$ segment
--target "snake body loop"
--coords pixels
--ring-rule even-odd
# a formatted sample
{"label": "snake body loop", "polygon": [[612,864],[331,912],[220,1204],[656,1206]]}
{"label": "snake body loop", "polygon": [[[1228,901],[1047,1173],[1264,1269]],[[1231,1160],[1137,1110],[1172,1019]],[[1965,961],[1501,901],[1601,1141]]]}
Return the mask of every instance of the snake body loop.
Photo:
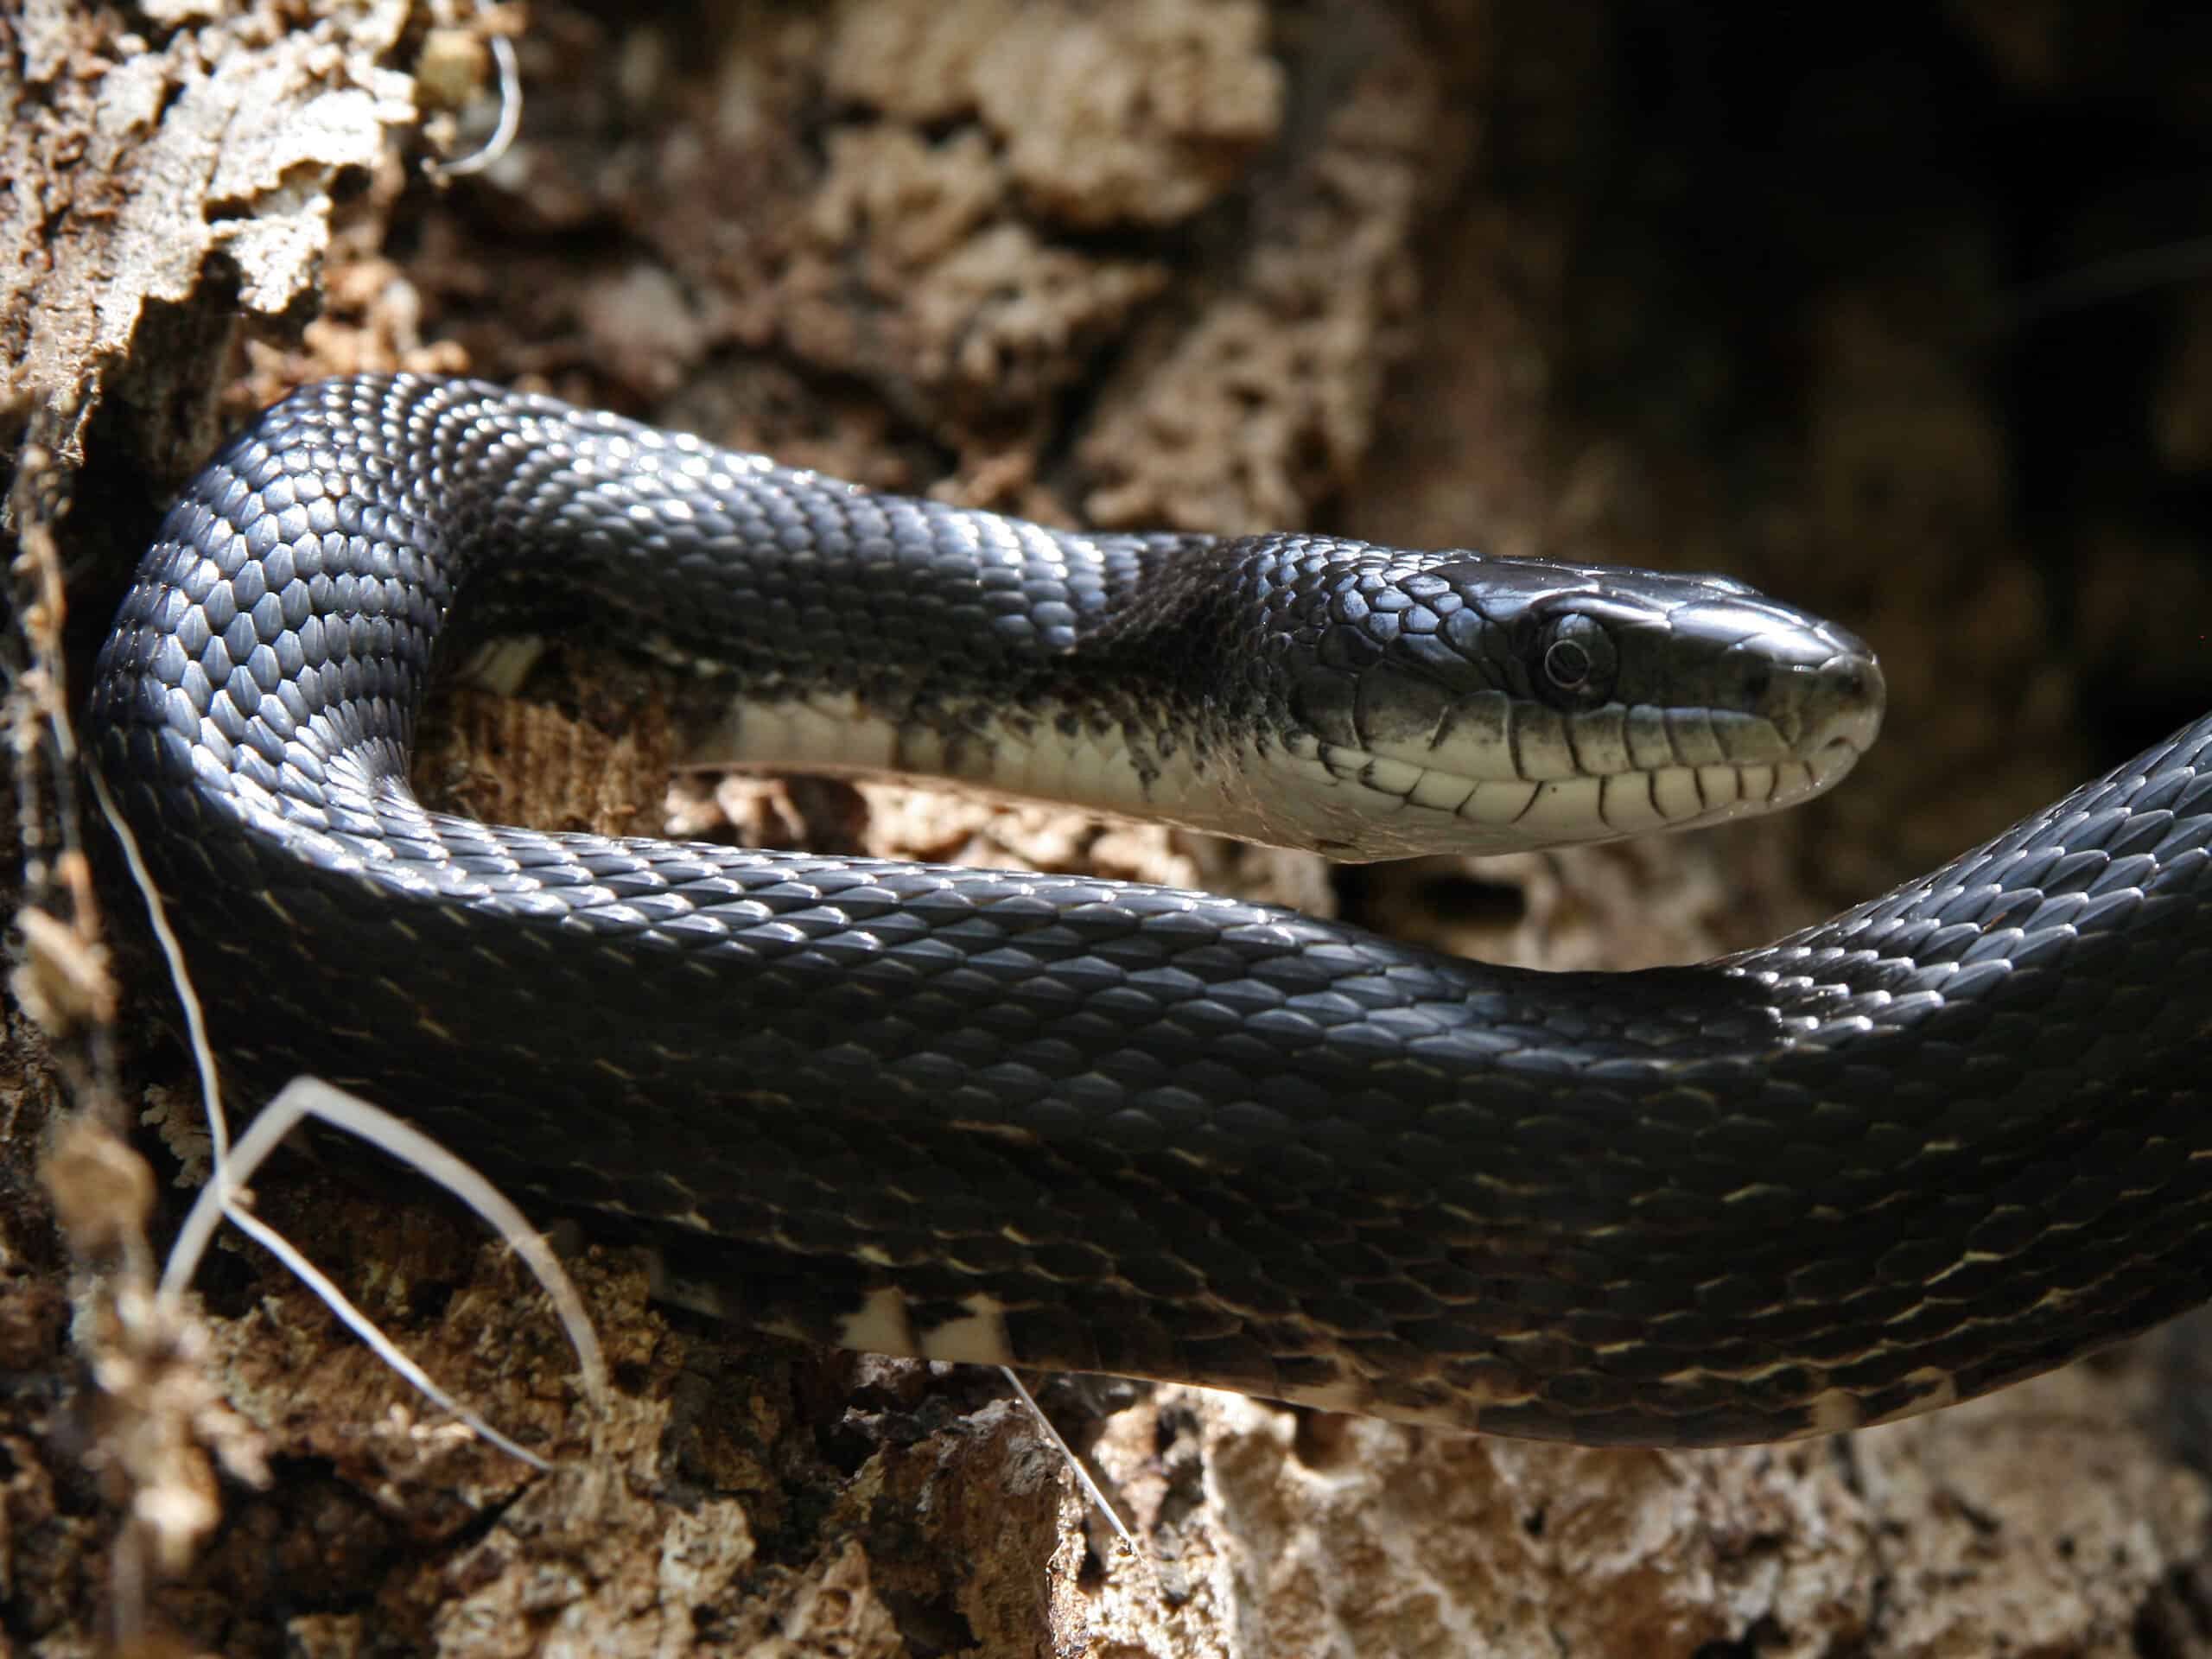
{"label": "snake body loop", "polygon": [[[1481,840],[1517,818],[1587,837],[1764,805],[1831,783],[1870,734],[1879,680],[1857,643],[1722,582],[1511,565],[1293,537],[1077,537],[865,492],[471,383],[364,378],[311,389],[267,414],[190,486],[143,564],[95,675],[92,747],[171,906],[227,1065],[254,1084],[310,1070],[412,1116],[511,1188],[654,1237],[683,1295],[799,1336],[895,1352],[1185,1380],[1423,1422],[1591,1443],[1704,1444],[1783,1438],[1881,1421],[1992,1389],[2136,1331],[2212,1295],[2212,1129],[2207,1129],[2212,716],[1921,880],[1775,945],[1681,970],[1557,976],[1479,966],[1266,906],[1100,880],[527,831],[426,813],[406,790],[405,759],[435,642],[455,601],[531,616],[582,604],[594,625],[688,661],[712,653],[741,690],[726,721],[753,758],[802,760],[835,728],[853,767],[925,766],[1132,810],[1375,857],[1452,826]],[[1289,805],[1252,781],[1267,765],[1304,780]],[[850,632],[839,668],[794,632]],[[1224,680],[1217,665],[1244,632],[1263,648]],[[740,541],[770,548],[773,576],[724,553]]]}

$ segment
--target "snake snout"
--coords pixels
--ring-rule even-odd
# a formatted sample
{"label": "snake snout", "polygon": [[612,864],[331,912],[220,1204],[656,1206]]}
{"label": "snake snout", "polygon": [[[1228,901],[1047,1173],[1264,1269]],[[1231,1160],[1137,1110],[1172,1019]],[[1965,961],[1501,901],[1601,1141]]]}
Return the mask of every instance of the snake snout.
{"label": "snake snout", "polygon": [[1764,719],[1796,760],[1837,777],[1873,745],[1879,730],[1885,706],[1886,683],[1873,652],[1857,638],[1830,624],[1821,623],[1760,639],[1750,645],[1763,660],[1752,671],[1748,711]]}
{"label": "snake snout", "polygon": [[1869,750],[1878,734],[1885,705],[1886,683],[1875,657],[1863,649],[1833,659],[1814,673],[1808,690],[1801,702],[1799,751],[1810,759],[1855,757]]}
{"label": "snake snout", "polygon": [[1841,769],[1872,746],[1878,734],[1885,702],[1885,681],[1872,648],[1841,627],[1759,595],[1726,594],[1681,607],[1669,616],[1649,677],[1666,686],[1678,703],[1704,703],[1717,717],[1732,720],[1730,760],[1757,762],[1791,761]]}

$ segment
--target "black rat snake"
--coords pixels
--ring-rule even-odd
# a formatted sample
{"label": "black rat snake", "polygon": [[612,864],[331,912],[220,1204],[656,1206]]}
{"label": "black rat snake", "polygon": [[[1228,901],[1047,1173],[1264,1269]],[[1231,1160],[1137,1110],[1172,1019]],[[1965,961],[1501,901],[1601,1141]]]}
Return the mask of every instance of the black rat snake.
{"label": "black rat snake", "polygon": [[173,908],[226,1064],[260,1084],[310,1070],[410,1114],[515,1190],[655,1237],[681,1293],[780,1331],[893,1351],[1186,1380],[1417,1421],[1586,1442],[1717,1443],[1840,1429],[1966,1398],[2142,1328],[2212,1294],[2212,1134],[2205,1127],[2212,717],[1922,880],[1776,945],[1688,969],[1609,976],[1515,972],[1450,958],[1273,907],[1110,881],[505,829],[423,811],[405,785],[407,753],[436,643],[457,596],[511,626],[579,626],[681,662],[721,710],[701,747],[817,769],[912,769],[1354,855],[1603,836],[1778,805],[1833,783],[1873,733],[1880,677],[1855,640],[1726,582],[1394,550],[1311,537],[1079,536],[868,491],[481,384],[365,377],[308,389],[265,414],[187,489],[143,562],[96,672],[92,747]]}

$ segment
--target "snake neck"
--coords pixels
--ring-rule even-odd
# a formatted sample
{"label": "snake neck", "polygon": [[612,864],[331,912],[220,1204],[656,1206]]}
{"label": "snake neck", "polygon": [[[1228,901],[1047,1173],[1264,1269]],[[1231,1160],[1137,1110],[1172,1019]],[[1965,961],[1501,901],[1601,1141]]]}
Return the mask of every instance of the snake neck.
{"label": "snake neck", "polygon": [[[1879,715],[1879,676],[1861,645],[1729,583],[1648,575],[1609,586],[1603,572],[1450,550],[1421,553],[1294,532],[1243,537],[1071,532],[944,504],[885,495],[618,418],[476,384],[396,378],[311,386],[266,414],[245,449],[219,456],[174,512],[162,543],[188,594],[192,547],[245,512],[258,537],[242,588],[203,620],[248,657],[287,627],[330,660],[292,684],[295,700],[342,708],[347,729],[318,740],[395,786],[448,614],[461,602],[498,618],[574,619],[715,679],[721,710],[693,733],[687,763],[939,775],[976,787],[1354,859],[1598,839],[1770,809],[1827,787],[1846,771]],[[1573,658],[1605,680],[1554,696],[1533,678],[1563,617]],[[173,639],[151,680],[192,671]],[[364,701],[346,673],[376,673],[383,695]]]}

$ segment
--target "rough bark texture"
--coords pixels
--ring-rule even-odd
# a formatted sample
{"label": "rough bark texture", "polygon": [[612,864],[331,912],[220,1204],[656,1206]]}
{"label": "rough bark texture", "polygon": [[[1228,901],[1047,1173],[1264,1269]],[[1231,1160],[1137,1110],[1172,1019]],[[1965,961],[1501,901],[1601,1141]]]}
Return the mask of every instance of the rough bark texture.
{"label": "rough bark texture", "polygon": [[[1929,1420],[1822,1443],[1720,1453],[1607,1453],[1444,1437],[1185,1390],[1050,1390],[1147,1545],[1122,1559],[994,1377],[766,1344],[652,1308],[633,1258],[588,1247],[575,1258],[618,1384],[596,1466],[565,1345],[503,1252],[404,1182],[376,1194],[297,1160],[262,1181],[261,1207],[449,1387],[565,1468],[541,1478],[441,1421],[250,1246],[203,1270],[204,1326],[156,1330],[114,1293],[143,1177],[61,1135],[67,1108],[158,1122],[162,1180],[199,1167],[196,1112],[156,973],[130,968],[114,1031],[63,756],[36,745],[80,674],[151,516],[229,420],[302,378],[359,367],[470,368],[859,478],[1071,522],[1221,529],[1316,524],[1388,540],[1737,571],[1869,634],[1891,673],[1891,736],[1842,795],[1783,824],[1573,855],[1328,874],[1309,861],[890,788],[665,781],[672,742],[657,690],[618,655],[563,648],[506,694],[461,690],[418,780],[450,804],[540,825],[724,835],[1221,885],[1501,958],[1566,968],[1678,960],[1765,937],[1958,849],[2202,705],[2209,571],[2190,535],[2212,467],[2212,290],[2187,256],[2110,263],[2202,226],[2183,181],[2210,152],[2202,25],[2069,5],[1871,11],[1800,39],[1778,22],[1481,0],[868,0],[480,10],[461,0],[33,0],[0,14],[0,433],[16,445],[15,853],[29,903],[0,1081],[0,1653],[86,1653],[136,1605],[184,1652],[832,1656],[2212,1653],[2207,1485],[2169,1446],[2164,1372],[2143,1348]],[[417,170],[422,133],[465,147],[484,130],[496,29],[518,44],[527,102],[517,145],[480,177],[438,189]],[[124,1515],[189,1539],[175,1573],[134,1598]],[[69,1276],[54,1202],[107,1277]]]}

